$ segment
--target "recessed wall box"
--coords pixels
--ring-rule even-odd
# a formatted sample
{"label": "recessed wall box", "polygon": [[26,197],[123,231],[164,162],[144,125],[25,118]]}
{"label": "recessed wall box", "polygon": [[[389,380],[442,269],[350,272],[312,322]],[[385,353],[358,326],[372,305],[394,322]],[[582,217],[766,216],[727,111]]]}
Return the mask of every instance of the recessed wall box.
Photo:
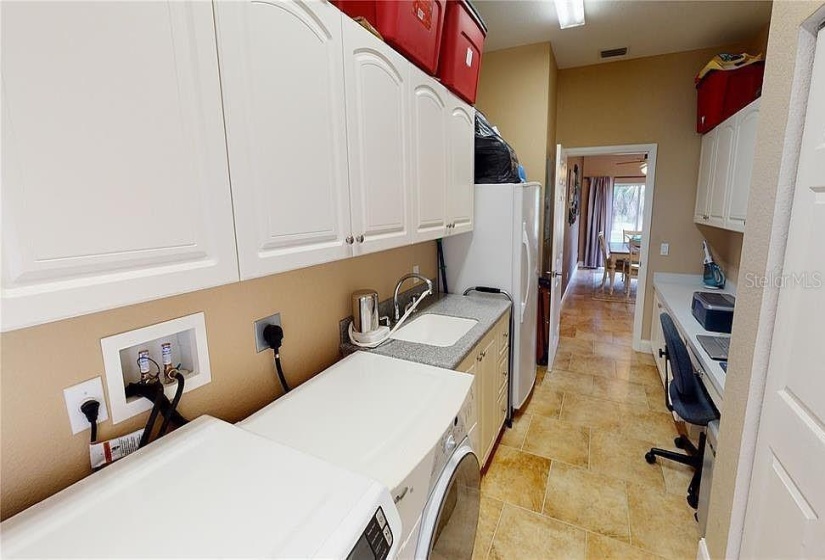
{"label": "recessed wall box", "polygon": [[[140,381],[141,375],[138,363],[138,352],[148,349],[150,357],[160,366],[162,380],[162,343],[170,343],[172,350],[172,365],[179,365],[185,379],[185,393],[211,382],[211,375],[204,314],[202,312],[101,339],[102,348],[112,421],[116,424],[152,408],[152,403],[141,397],[126,398],[125,389],[129,383]],[[170,400],[174,396],[176,382],[165,384],[165,393]],[[150,370],[153,375],[158,368],[150,361]]]}

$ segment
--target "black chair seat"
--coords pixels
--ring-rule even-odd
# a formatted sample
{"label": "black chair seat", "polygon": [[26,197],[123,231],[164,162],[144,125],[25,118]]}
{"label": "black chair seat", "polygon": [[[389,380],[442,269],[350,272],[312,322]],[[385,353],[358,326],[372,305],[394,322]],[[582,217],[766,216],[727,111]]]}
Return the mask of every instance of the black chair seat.
{"label": "black chair seat", "polygon": [[678,390],[675,383],[671,383],[669,390],[674,411],[686,422],[694,425],[705,426],[710,422],[718,418],[719,416],[709,398],[706,394],[704,390],[699,390],[692,401],[687,401],[681,398],[678,394]]}

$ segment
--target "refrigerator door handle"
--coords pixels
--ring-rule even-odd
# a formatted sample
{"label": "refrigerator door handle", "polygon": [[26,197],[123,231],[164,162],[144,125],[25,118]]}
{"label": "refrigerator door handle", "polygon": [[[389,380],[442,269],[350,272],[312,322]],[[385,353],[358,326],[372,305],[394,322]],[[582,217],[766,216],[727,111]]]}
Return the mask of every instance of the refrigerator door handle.
{"label": "refrigerator door handle", "polygon": [[530,280],[530,276],[533,272],[529,240],[527,232],[527,226],[526,222],[523,222],[522,239],[522,244],[527,256],[527,269],[523,273],[527,278],[527,286],[525,291],[524,289],[524,298],[521,304],[520,319],[520,323],[524,323],[524,318],[530,294],[530,290],[532,283]]}

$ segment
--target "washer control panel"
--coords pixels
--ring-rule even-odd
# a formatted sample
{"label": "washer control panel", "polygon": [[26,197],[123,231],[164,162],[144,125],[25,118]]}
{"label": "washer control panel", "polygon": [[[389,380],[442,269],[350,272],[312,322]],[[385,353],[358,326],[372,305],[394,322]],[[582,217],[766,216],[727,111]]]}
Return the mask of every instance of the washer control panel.
{"label": "washer control panel", "polygon": [[385,560],[388,556],[392,546],[394,537],[391,528],[381,507],[379,507],[374,515],[370,520],[361,536],[353,549],[347,557],[347,560]]}

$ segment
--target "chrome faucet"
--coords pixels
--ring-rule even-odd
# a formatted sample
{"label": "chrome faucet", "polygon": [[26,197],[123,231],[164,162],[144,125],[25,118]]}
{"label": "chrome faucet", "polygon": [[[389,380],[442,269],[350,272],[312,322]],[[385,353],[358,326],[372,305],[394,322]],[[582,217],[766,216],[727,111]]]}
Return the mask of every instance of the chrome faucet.
{"label": "chrome faucet", "polygon": [[427,290],[422,293],[422,297],[425,295],[431,295],[433,292],[433,285],[431,280],[417,273],[410,273],[401,277],[398,281],[395,288],[393,297],[394,311],[394,322],[399,322],[401,315],[398,299],[399,291],[402,285],[406,280],[416,278],[427,283]]}

